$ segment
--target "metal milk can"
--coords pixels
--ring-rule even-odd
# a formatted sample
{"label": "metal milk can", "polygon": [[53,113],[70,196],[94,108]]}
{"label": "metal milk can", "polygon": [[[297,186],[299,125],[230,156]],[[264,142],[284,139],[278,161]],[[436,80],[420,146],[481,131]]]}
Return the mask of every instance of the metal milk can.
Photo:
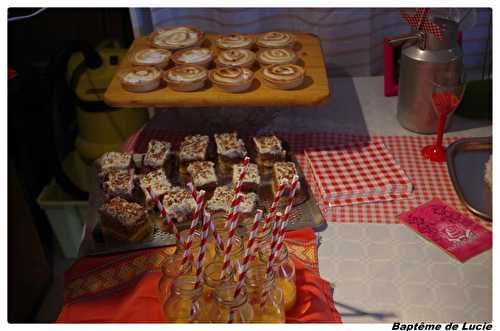
{"label": "metal milk can", "polygon": [[458,32],[458,23],[449,19],[434,17],[432,21],[442,29],[443,37],[441,41],[431,33],[416,31],[410,35],[394,38],[389,42],[393,45],[405,42],[401,53],[399,83],[399,95],[397,111],[397,117],[401,125],[409,130],[420,133],[435,133],[437,128],[438,116],[433,108],[431,100],[433,81],[440,84],[457,82],[462,75],[463,67],[463,51],[457,42]]}

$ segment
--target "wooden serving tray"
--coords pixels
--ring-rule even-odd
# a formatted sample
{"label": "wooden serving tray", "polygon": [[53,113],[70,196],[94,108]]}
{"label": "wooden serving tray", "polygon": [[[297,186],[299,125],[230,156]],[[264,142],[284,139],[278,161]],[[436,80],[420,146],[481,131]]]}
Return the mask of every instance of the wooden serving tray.
{"label": "wooden serving tray", "polygon": [[[309,106],[316,105],[327,99],[330,94],[324,60],[319,38],[314,34],[296,34],[297,41],[295,49],[300,59],[298,64],[305,68],[306,76],[302,85],[294,90],[279,90],[270,88],[262,82],[260,66],[256,63],[252,70],[256,71],[255,79],[250,90],[240,93],[229,93],[218,90],[208,80],[204,89],[193,92],[177,92],[165,85],[154,91],[143,93],[128,92],[122,88],[118,76],[114,76],[104,96],[104,100],[109,106],[126,108],[141,107],[204,107],[245,106]],[[135,40],[131,46],[126,57],[122,61],[117,72],[131,66],[128,55],[141,49],[149,47],[147,38],[143,37]],[[205,47],[211,47],[217,52],[213,42],[217,35],[209,34],[204,44]],[[171,63],[167,69],[173,65]]]}

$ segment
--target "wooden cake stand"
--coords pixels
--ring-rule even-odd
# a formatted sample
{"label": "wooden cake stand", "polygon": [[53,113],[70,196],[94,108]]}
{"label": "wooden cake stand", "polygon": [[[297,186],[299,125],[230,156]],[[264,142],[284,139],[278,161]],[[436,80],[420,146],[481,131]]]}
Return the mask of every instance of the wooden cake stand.
{"label": "wooden cake stand", "polygon": [[[297,33],[296,51],[300,59],[298,64],[305,68],[306,76],[302,85],[294,90],[278,90],[267,87],[262,81],[261,69],[257,62],[252,69],[257,72],[252,87],[248,91],[234,94],[221,91],[211,85],[208,81],[204,89],[194,92],[177,92],[165,85],[154,91],[143,93],[128,92],[122,88],[118,75],[114,76],[104,96],[104,100],[109,106],[126,108],[145,107],[216,107],[239,106],[258,106],[273,107],[296,106],[311,106],[319,104],[328,98],[330,94],[323,55],[319,38],[311,34],[303,34]],[[148,46],[148,41],[146,37],[135,39],[126,56],[122,61],[117,72],[131,66],[128,55]],[[216,51],[213,41],[217,36],[213,34],[208,34],[204,46],[212,48]],[[167,69],[173,65],[171,63]]]}

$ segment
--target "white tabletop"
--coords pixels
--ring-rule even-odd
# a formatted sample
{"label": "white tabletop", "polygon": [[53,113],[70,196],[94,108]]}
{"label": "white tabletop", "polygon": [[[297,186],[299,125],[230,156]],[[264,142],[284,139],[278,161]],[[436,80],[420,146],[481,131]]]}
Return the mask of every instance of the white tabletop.
{"label": "white tabletop", "polygon": [[[326,229],[318,233],[321,239],[319,250],[320,275],[334,285],[334,300],[344,322],[360,322],[364,323],[402,321],[431,321],[436,322],[457,321],[480,322],[492,320],[492,252],[488,251],[464,263],[460,263],[403,225],[389,224],[351,224],[329,223]],[[397,97],[387,98],[383,96],[383,81],[381,77],[335,79],[331,80],[332,98],[329,104],[313,111],[308,115],[317,123],[313,126],[322,131],[332,124],[337,128],[347,128],[351,131],[369,133],[373,135],[416,135],[400,127],[396,117]],[[455,116],[448,134],[470,136],[491,136],[491,123],[487,121],[473,121]],[[311,122],[295,118],[295,125],[310,128]],[[332,114],[330,121],[324,118],[320,121],[322,114]]]}
{"label": "white tabletop", "polygon": [[[344,322],[350,322],[433,321],[464,321],[473,322],[492,321],[492,253],[488,251],[464,263],[457,262],[431,243],[424,240],[403,225],[391,224],[352,224],[330,223],[318,234],[322,240],[319,250],[319,263],[321,276],[334,284],[334,299]],[[243,109],[172,109],[159,113],[157,120],[149,122],[148,126],[166,128],[191,128],[196,132],[208,128],[243,128],[261,124],[260,132],[271,131],[308,132],[346,132],[375,135],[418,135],[402,128],[396,118],[397,97],[383,97],[383,77],[330,78],[330,88],[332,96],[328,102],[318,107],[278,109],[273,108]],[[463,136],[490,136],[492,132],[491,121],[470,120],[454,116],[447,134]]]}

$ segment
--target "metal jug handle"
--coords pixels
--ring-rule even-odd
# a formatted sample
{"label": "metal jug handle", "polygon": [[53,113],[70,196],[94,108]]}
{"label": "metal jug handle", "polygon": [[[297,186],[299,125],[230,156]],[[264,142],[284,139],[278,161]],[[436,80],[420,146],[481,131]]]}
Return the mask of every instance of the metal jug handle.
{"label": "metal jug handle", "polygon": [[425,49],[425,33],[421,31],[416,31],[418,32],[391,38],[389,41],[389,45],[392,47],[397,47],[404,43],[408,41],[415,42],[419,42],[419,46],[421,49]]}

